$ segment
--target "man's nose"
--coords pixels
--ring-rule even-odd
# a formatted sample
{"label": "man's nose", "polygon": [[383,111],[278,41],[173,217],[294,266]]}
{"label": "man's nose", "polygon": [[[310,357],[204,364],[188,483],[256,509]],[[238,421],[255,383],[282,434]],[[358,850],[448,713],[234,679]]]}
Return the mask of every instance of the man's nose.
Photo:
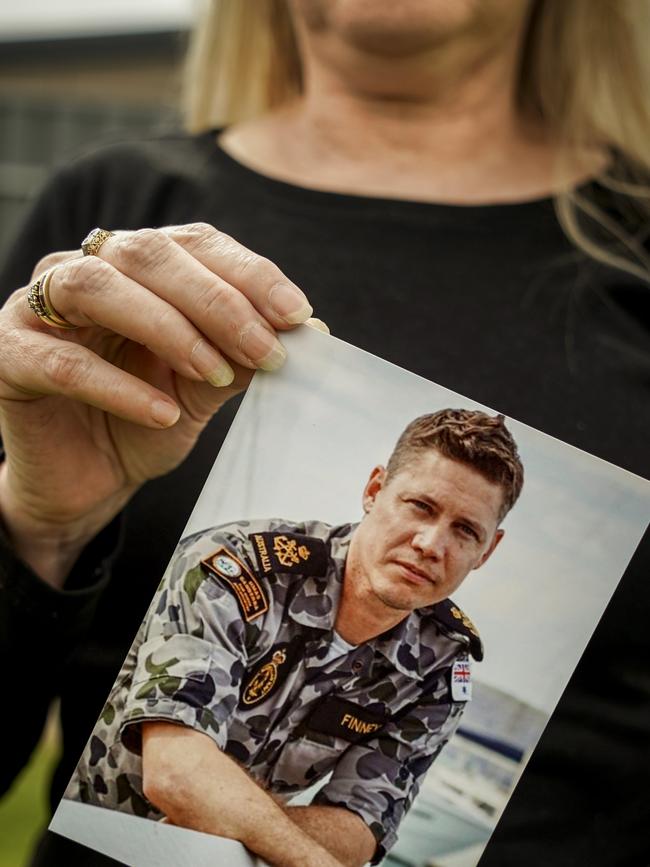
{"label": "man's nose", "polygon": [[413,547],[426,557],[438,560],[444,558],[448,543],[448,534],[446,528],[439,523],[419,528],[412,540]]}

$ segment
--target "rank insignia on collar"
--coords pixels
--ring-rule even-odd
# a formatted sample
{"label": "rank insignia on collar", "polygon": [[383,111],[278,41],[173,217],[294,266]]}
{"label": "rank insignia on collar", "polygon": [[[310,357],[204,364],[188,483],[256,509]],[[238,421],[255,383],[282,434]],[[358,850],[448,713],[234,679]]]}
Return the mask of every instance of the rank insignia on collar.
{"label": "rank insignia on collar", "polygon": [[268,611],[269,606],[266,595],[258,580],[244,563],[230,551],[223,546],[201,561],[201,567],[225,581],[227,585],[234,593],[245,620],[249,622]]}
{"label": "rank insignia on collar", "polygon": [[470,618],[460,609],[456,606],[451,606],[450,611],[451,615],[457,620],[460,620],[465,627],[474,635],[478,637],[479,633]]}
{"label": "rank insignia on collar", "polygon": [[477,661],[481,661],[484,655],[482,642],[476,628],[468,616],[450,599],[446,599],[433,606],[433,615],[446,633],[457,634],[464,637],[465,641],[469,646],[471,654]]}
{"label": "rank insignia on collar", "polygon": [[264,575],[273,572],[293,572],[308,576],[324,576],[327,572],[328,556],[326,543],[321,539],[305,535],[282,532],[265,532],[248,535],[254,548],[259,569]]}

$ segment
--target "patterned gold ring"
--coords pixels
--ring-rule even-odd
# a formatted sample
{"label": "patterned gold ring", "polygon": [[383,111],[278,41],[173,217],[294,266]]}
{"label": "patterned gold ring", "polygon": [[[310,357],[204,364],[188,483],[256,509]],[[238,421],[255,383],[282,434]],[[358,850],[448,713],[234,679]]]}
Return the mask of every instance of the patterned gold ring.
{"label": "patterned gold ring", "polygon": [[91,230],[81,243],[81,248],[84,256],[94,255],[98,255],[100,249],[104,242],[110,237],[115,234],[114,232],[102,229],[97,227]]}
{"label": "patterned gold ring", "polygon": [[40,319],[50,326],[70,330],[78,327],[71,323],[58,313],[51,303],[49,295],[49,286],[54,268],[50,268],[33,283],[30,287],[27,294],[28,305]]}

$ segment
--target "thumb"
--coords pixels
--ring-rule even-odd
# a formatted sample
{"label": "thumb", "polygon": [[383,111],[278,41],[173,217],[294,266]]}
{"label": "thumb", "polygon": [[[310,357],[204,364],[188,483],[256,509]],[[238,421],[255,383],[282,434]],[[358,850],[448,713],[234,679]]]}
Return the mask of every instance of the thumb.
{"label": "thumb", "polygon": [[315,329],[327,334],[331,333],[329,326],[324,322],[317,318],[313,317],[306,320],[304,324]]}

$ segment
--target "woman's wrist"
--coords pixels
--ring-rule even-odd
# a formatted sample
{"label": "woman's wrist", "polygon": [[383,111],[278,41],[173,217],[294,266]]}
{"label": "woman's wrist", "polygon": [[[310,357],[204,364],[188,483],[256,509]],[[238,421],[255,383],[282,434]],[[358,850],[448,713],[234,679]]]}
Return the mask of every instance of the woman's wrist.
{"label": "woman's wrist", "polygon": [[61,589],[66,579],[84,548],[120,510],[128,498],[124,498],[119,504],[105,505],[98,514],[88,515],[76,521],[58,522],[33,515],[21,502],[10,487],[6,463],[0,466],[0,519],[16,556],[44,581],[55,589]]}
{"label": "woman's wrist", "polygon": [[58,535],[25,520],[14,513],[0,493],[0,515],[14,554],[45,582],[56,589],[61,589],[79,555],[91,537],[74,541],[67,537],[66,533]]}

